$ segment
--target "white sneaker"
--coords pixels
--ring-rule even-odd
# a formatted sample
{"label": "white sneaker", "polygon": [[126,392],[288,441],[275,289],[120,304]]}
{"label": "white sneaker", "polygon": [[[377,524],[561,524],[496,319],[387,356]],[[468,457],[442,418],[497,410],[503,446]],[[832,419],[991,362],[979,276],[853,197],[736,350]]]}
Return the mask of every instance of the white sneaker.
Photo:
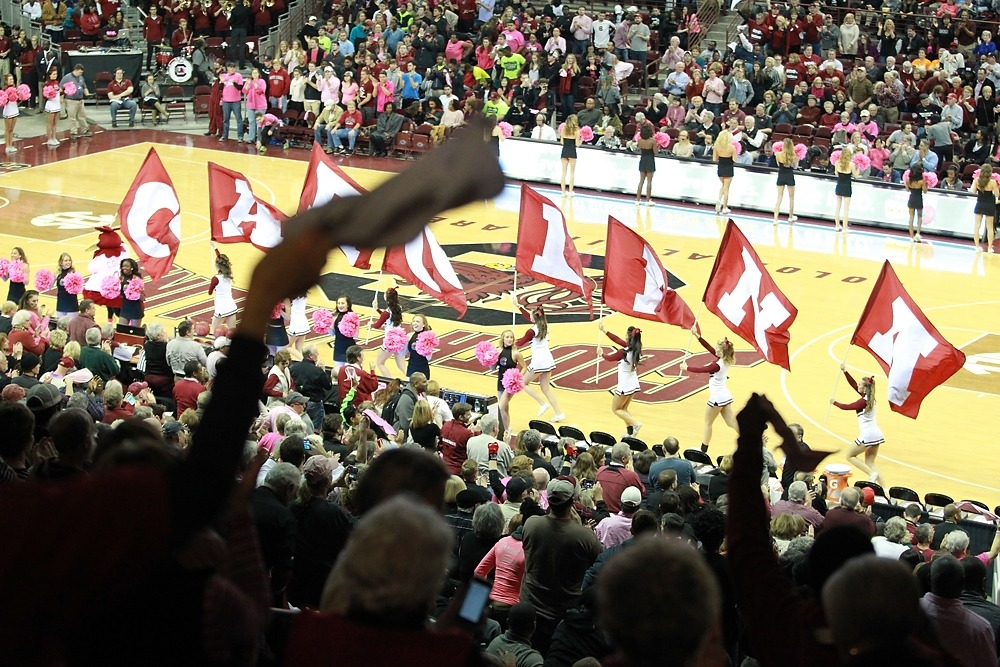
{"label": "white sneaker", "polygon": [[642,427],[642,423],[637,422],[632,428],[632,435],[633,437],[637,436],[638,433]]}
{"label": "white sneaker", "polygon": [[46,141],[46,145],[47,145],[51,147],[58,147],[60,144],[59,140],[55,139],[54,139]]}
{"label": "white sneaker", "polygon": [[556,413],[551,419],[551,423],[556,423],[561,422],[565,420],[565,414],[563,413]]}
{"label": "white sneaker", "polygon": [[538,411],[537,416],[537,417],[541,417],[549,410],[551,406],[547,403],[541,405]]}
{"label": "white sneaker", "polygon": [[731,213],[731,209],[727,207],[724,207],[721,212],[724,214],[728,214]]}
{"label": "white sneaker", "polygon": [[6,148],[6,154],[13,154],[17,152],[17,148],[13,147],[14,146],[10,146]]}
{"label": "white sneaker", "polygon": [[792,223],[798,220],[798,216],[794,215],[790,216],[789,215],[788,222],[791,223]]}
{"label": "white sneaker", "polygon": [[876,483],[878,482],[879,474],[877,471],[873,471],[870,475],[868,480],[872,483]]}

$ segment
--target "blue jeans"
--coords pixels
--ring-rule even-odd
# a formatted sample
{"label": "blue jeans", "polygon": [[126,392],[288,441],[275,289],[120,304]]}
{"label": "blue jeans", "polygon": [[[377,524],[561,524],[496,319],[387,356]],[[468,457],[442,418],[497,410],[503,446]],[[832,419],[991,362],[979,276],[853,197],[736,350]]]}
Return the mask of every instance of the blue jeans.
{"label": "blue jeans", "polygon": [[323,421],[325,417],[325,408],[322,401],[311,401],[307,404],[306,411],[316,429],[322,429]]}
{"label": "blue jeans", "polygon": [[243,127],[242,104],[238,100],[237,102],[223,102],[223,131],[222,136],[225,140],[229,138],[230,120],[231,115],[235,115],[237,126],[237,136],[241,141],[243,138]]}
{"label": "blue jeans", "polygon": [[286,96],[276,97],[268,96],[268,104],[272,107],[276,108],[280,108],[283,113],[287,111],[287,105],[288,97]]}
{"label": "blue jeans", "polygon": [[338,147],[343,148],[343,138],[347,136],[350,151],[354,150],[356,140],[358,133],[358,129],[353,129],[341,128],[334,133],[335,139],[336,137]]}
{"label": "blue jeans", "polygon": [[257,119],[263,116],[263,112],[259,110],[251,110],[247,109],[247,118],[249,126],[249,141],[256,144],[258,131]]}
{"label": "blue jeans", "polygon": [[110,106],[111,117],[113,122],[117,122],[117,114],[120,108],[126,109],[129,114],[129,121],[134,122],[138,106],[135,101],[130,99],[123,101],[111,101]]}
{"label": "blue jeans", "polygon": [[323,137],[325,133],[328,138],[328,145],[329,143],[329,134],[326,130],[328,126],[325,124],[319,124],[314,130],[314,142],[323,145]]}

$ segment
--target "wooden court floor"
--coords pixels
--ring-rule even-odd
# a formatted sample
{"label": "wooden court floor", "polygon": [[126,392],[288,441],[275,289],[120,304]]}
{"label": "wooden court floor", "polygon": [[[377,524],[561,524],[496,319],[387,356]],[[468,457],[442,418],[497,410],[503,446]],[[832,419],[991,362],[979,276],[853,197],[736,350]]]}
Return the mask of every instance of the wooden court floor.
{"label": "wooden court floor", "polygon": [[[886,482],[908,486],[922,494],[931,490],[1000,505],[1000,458],[995,451],[1000,403],[1000,257],[974,254],[970,243],[934,240],[914,247],[903,237],[856,229],[845,238],[834,233],[828,220],[772,226],[769,216],[733,215],[800,314],[791,330],[791,373],[761,362],[748,345],[737,340],[738,363],[729,380],[738,406],[752,390],[768,394],[789,421],[801,422],[811,447],[841,451],[829,460],[838,463],[856,435],[856,416],[833,409],[827,417],[828,404],[848,342],[883,261],[889,258],[907,289],[944,335],[969,355],[967,367],[927,398],[916,421],[890,413],[880,381],[879,420],[887,441],[879,455]],[[54,268],[60,252],[69,251],[84,272],[96,235],[93,226],[110,222],[151,143],[137,143],[73,153],[0,173],[0,248],[24,245],[33,269]],[[489,395],[496,382],[479,368],[472,351],[479,340],[492,340],[511,324],[512,269],[517,229],[518,186],[511,183],[498,199],[452,211],[432,227],[466,287],[470,306],[465,319],[406,285],[399,285],[406,312],[427,314],[443,344],[432,365],[432,376],[446,387]],[[255,193],[289,213],[296,209],[306,167],[304,150],[297,160],[219,150],[204,141],[176,140],[155,145],[178,191],[182,209],[182,246],[174,271],[149,292],[146,321],[159,320],[171,327],[184,317],[209,319],[212,305],[206,291],[211,274],[206,163],[213,161],[248,175]],[[713,212],[665,203],[641,211],[626,199],[581,193],[564,204],[564,212],[590,275],[599,281],[602,272],[606,218],[610,214],[634,227],[657,248],[681,295],[696,313],[725,224]],[[556,288],[522,279],[517,286],[520,303],[545,305],[552,323],[550,338],[558,365],[555,377],[557,397],[570,425],[621,435],[624,425],[611,414],[608,390],[615,384],[615,367],[604,362],[598,371],[596,345],[603,343],[583,301]],[[648,359],[640,369],[643,392],[633,402],[633,414],[645,425],[640,436],[651,444],[673,434],[686,448],[699,445],[706,394],[704,377],[682,377],[678,367],[690,335],[679,328],[642,322]],[[379,274],[380,253],[367,273],[348,267],[340,254],[334,253],[320,286],[310,293],[310,306],[332,308],[332,299],[347,292],[365,318],[375,292],[397,282]],[[249,246],[230,245],[224,249],[234,261],[237,286],[245,286],[258,252]],[[854,347],[846,357],[851,372],[883,375],[866,352]],[[525,394],[512,401],[514,427],[523,428],[538,406]],[[720,454],[732,451],[735,435],[719,420],[710,452]],[[390,173],[346,166],[350,175],[365,187],[374,187]],[[699,319],[706,336],[712,341],[729,333],[715,317],[704,312]],[[630,323],[625,316],[606,314],[605,327],[621,334]],[[350,163],[399,170],[399,161]],[[839,382],[837,399],[852,400],[848,386]],[[380,339],[375,331],[368,344],[375,354]],[[559,193],[543,187],[540,191],[557,199]],[[518,336],[527,328],[518,317]]]}

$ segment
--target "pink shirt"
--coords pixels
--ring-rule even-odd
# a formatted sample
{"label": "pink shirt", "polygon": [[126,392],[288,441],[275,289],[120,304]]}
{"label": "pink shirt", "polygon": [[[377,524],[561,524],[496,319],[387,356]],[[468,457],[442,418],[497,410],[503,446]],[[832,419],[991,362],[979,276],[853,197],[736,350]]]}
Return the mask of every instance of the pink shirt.
{"label": "pink shirt", "polygon": [[725,90],[725,84],[723,80],[717,77],[705,79],[703,88],[704,100],[707,103],[717,104],[722,103]]}
{"label": "pink shirt", "polygon": [[354,82],[342,85],[341,89],[342,100],[345,106],[347,102],[357,99],[359,88],[358,84]]}
{"label": "pink shirt", "polygon": [[220,75],[220,79],[224,84],[222,92],[222,102],[240,102],[242,98],[242,88],[244,81],[242,77],[239,73],[230,74],[227,72]]}
{"label": "pink shirt", "polygon": [[446,60],[453,60],[461,62],[463,58],[464,52],[467,42],[460,40],[454,42],[450,41],[446,42],[445,51]]}
{"label": "pink shirt", "polygon": [[267,109],[266,82],[262,79],[247,79],[244,85],[244,90],[246,93],[246,106],[248,110],[261,111]]}
{"label": "pink shirt", "polygon": [[492,569],[496,571],[493,587],[490,595],[490,599],[504,604],[513,605],[520,603],[519,595],[525,568],[525,560],[522,542],[510,536],[506,536],[497,542],[475,569],[475,576],[485,578]]}
{"label": "pink shirt", "polygon": [[320,82],[321,90],[321,101],[325,104],[330,103],[335,104],[339,103],[341,84],[340,80],[334,74],[328,78],[324,77]]}
{"label": "pink shirt", "polygon": [[376,108],[379,113],[383,112],[386,103],[393,102],[394,85],[393,82],[387,80],[384,82],[380,82],[376,87],[377,91],[376,104]]}
{"label": "pink shirt", "polygon": [[606,549],[624,542],[631,537],[632,516],[620,512],[604,519],[596,526],[595,533],[598,538]]}

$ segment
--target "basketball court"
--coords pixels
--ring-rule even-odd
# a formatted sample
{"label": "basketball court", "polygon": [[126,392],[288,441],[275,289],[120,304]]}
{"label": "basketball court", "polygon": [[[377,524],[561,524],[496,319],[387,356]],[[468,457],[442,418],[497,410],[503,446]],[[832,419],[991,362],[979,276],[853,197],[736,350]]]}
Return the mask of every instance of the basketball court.
{"label": "basketball court", "polygon": [[[970,242],[937,241],[914,245],[904,236],[855,228],[846,236],[835,234],[829,221],[773,225],[768,215],[731,215],[750,240],[782,290],[800,311],[791,331],[791,373],[763,362],[750,346],[736,339],[737,363],[728,380],[739,407],[752,390],[768,394],[788,420],[801,423],[812,448],[841,450],[827,462],[840,462],[857,433],[855,414],[828,408],[844,354],[851,373],[876,375],[879,423],[887,438],[879,458],[886,483],[986,502],[991,507],[1000,504],[1000,458],[992,451],[996,438],[995,416],[1000,408],[1000,256],[976,255]],[[98,224],[109,224],[148,150],[153,142],[179,194],[182,211],[182,245],[173,271],[148,293],[146,323],[158,319],[171,328],[184,317],[210,320],[212,303],[206,292],[214,268],[209,242],[207,162],[212,161],[247,175],[255,194],[290,214],[297,209],[309,152],[291,150],[286,157],[261,156],[202,138],[159,132],[118,132],[50,152],[25,148],[17,162],[0,165],[1,254],[16,244],[24,247],[34,269],[54,269],[60,252],[70,252],[80,273],[85,273]],[[493,340],[511,324],[511,299],[519,197],[518,184],[510,182],[500,198],[449,212],[432,227],[466,288],[469,308],[465,318],[407,285],[399,285],[405,314],[427,314],[442,343],[432,362],[432,377],[447,388],[487,395],[495,390],[495,376],[482,371],[472,351],[478,341]],[[847,345],[884,260],[890,260],[910,294],[945,337],[968,355],[967,366],[927,398],[916,421],[889,411],[883,372],[865,351]],[[726,222],[707,208],[667,205],[637,208],[629,199],[578,192],[576,198],[560,201],[557,188],[537,188],[562,207],[589,275],[601,282],[607,215],[613,215],[651,242],[675,280],[671,283],[696,314]],[[558,365],[554,375],[555,392],[570,426],[622,435],[623,423],[611,414],[609,389],[616,383],[616,365],[598,361],[597,344],[608,346],[579,296],[524,278],[517,283],[518,300],[525,306],[544,305],[550,317],[550,343]],[[673,434],[684,448],[699,446],[706,395],[706,376],[683,377],[678,365],[691,339],[688,331],[666,325],[642,322],[646,360],[639,370],[643,391],[633,401],[632,412],[644,425],[639,437],[652,445]],[[309,308],[332,308],[337,295],[347,292],[364,322],[375,292],[398,283],[391,275],[380,276],[381,253],[376,254],[371,271],[352,269],[341,253],[332,254],[320,286],[309,293]],[[393,160],[337,159],[363,187],[373,188],[397,169],[421,166]],[[233,259],[236,286],[245,288],[259,251],[243,243],[220,248]],[[511,405],[515,430],[534,418],[538,407],[527,395],[517,395]],[[710,452],[714,456],[732,451],[735,436],[719,419]],[[720,320],[702,310],[699,319],[705,338],[713,342],[729,333]],[[622,335],[632,320],[605,312],[605,328]],[[835,396],[845,403],[856,398],[843,380]],[[367,348],[378,348],[380,332],[372,331]],[[520,316],[514,329],[519,337],[528,326]],[[324,345],[322,355],[329,364],[333,351]],[[690,361],[707,364],[707,354]],[[601,313],[596,292],[595,317]]]}

